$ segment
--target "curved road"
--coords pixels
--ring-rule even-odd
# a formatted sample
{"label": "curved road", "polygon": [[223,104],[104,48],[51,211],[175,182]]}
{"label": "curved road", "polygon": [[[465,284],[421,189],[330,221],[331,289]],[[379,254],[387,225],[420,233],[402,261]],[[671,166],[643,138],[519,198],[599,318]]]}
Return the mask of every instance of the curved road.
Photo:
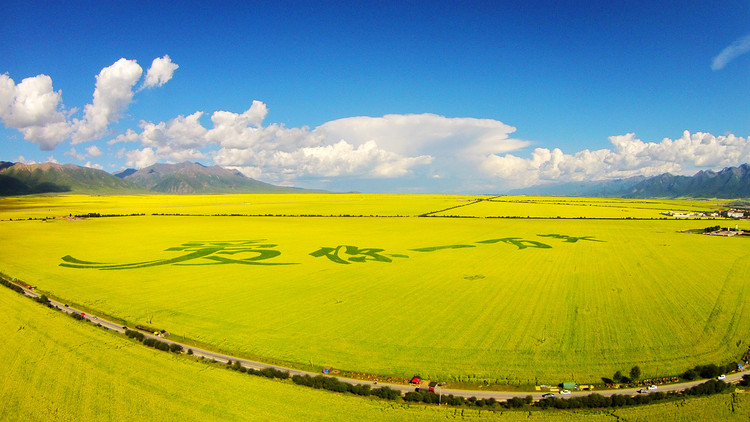
{"label": "curved road", "polygon": [[[182,346],[185,350],[192,349],[194,356],[214,360],[225,363],[230,360],[234,362],[238,361],[244,367],[259,370],[265,368],[271,368],[287,372],[291,375],[305,375],[316,376],[322,374],[293,369],[244,359],[237,357],[209,351],[169,340],[138,330],[146,336],[170,344],[176,344]],[[460,396],[467,398],[472,396],[478,399],[486,399],[493,398],[499,401],[504,401],[516,397],[532,396],[535,401],[539,401],[546,392],[520,392],[471,390],[451,389],[439,387],[434,391],[438,394]],[[410,385],[384,383],[339,377],[329,376],[344,382],[355,385],[360,384],[375,387],[386,386],[404,393],[414,391],[415,387]],[[563,395],[555,393],[556,397],[566,398],[567,397],[584,396],[594,393],[609,396],[616,394],[623,395],[638,395],[637,390],[644,387],[607,390],[583,391],[572,391],[570,395]],[[703,379],[697,381],[660,385],[656,391],[668,392],[673,391],[681,391],[703,383],[708,380]],[[93,323],[97,323],[108,329],[124,334],[127,328],[91,314],[85,314],[85,318]],[[51,305],[66,313],[82,312],[52,299],[49,299]],[[725,383],[738,383],[747,370],[726,375]],[[24,293],[31,298],[37,298],[41,295],[20,285],[24,289]]]}

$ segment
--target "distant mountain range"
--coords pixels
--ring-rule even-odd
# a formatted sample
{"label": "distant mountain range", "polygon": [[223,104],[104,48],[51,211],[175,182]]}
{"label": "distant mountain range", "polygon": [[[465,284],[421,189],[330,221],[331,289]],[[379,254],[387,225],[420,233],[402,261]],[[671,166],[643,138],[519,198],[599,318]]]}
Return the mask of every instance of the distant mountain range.
{"label": "distant mountain range", "polygon": [[163,164],[153,165],[140,170],[129,169],[114,175],[100,170],[69,164],[62,165],[53,163],[35,164],[25,164],[0,161],[0,196],[63,192],[93,194],[171,193],[176,194],[249,193],[304,193],[313,191],[296,188],[276,186],[246,177],[239,172],[228,170],[218,166],[207,167],[197,163]]}
{"label": "distant mountain range", "polygon": [[750,197],[750,165],[744,164],[737,167],[728,167],[718,172],[710,171],[700,171],[691,177],[687,176],[677,176],[667,173],[647,179],[631,188],[625,197],[637,198],[656,197],[676,197],[687,196],[694,197],[745,198]]}
{"label": "distant mountain range", "polygon": [[206,167],[198,163],[184,162],[179,164],[156,164],[139,170],[129,169],[114,175],[124,180],[135,184],[151,192],[178,194],[225,193],[298,193],[307,191],[302,189],[278,186],[258,181],[244,176],[241,172],[229,170],[219,166]]}
{"label": "distant mountain range", "polygon": [[665,173],[657,176],[646,178],[641,176],[623,179],[603,181],[568,183],[541,185],[510,191],[510,195],[578,196],[585,197],[661,198],[676,198],[681,197],[704,198],[750,198],[750,165],[743,164],[737,167],[728,167],[718,172],[710,171],[700,171],[692,176],[682,176]]}
{"label": "distant mountain range", "polygon": [[[139,170],[129,169],[113,175],[100,170],[69,164],[25,164],[0,161],[0,196],[63,192],[97,194],[165,193],[176,194],[261,193],[302,193],[315,191],[273,185],[245,177],[242,173],[217,166],[208,167],[197,163],[157,164]],[[536,186],[509,192],[514,195],[646,198],[673,198],[682,197],[705,198],[750,198],[750,165],[743,164],[737,167],[729,167],[717,172],[711,171],[700,171],[692,176],[677,176],[667,173],[649,178],[637,177],[604,181],[565,183]]]}
{"label": "distant mountain range", "polygon": [[69,164],[62,165],[53,163],[35,164],[28,164],[0,162],[0,196],[58,192],[68,192],[98,194],[131,193],[146,193],[145,189],[131,182],[119,178],[100,170]]}

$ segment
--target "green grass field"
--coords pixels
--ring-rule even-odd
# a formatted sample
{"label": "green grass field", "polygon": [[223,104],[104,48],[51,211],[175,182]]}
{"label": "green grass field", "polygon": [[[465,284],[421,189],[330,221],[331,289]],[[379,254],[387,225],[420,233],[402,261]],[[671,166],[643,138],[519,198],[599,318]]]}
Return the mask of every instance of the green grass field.
{"label": "green grass field", "polygon": [[[0,352],[0,401],[0,420],[4,421],[195,420],[394,420],[414,421],[459,418],[463,409],[413,406],[341,395],[241,374],[144,347],[119,335],[77,321],[59,312],[47,309],[5,288],[0,288],[0,336],[4,339]],[[516,421],[611,421],[614,415],[629,421],[747,420],[750,413],[750,399],[744,394],[692,399],[685,401],[611,411],[571,412],[495,412],[464,409],[462,419]]]}
{"label": "green grass field", "polygon": [[[677,374],[697,364],[730,362],[747,350],[749,329],[745,282],[750,274],[750,255],[746,239],[703,236],[676,232],[688,228],[701,228],[714,222],[687,220],[507,219],[299,217],[200,217],[146,216],[79,220],[0,221],[0,270],[75,304],[122,319],[129,324],[147,324],[219,349],[248,357],[318,369],[327,366],[353,371],[407,377],[416,373],[439,380],[519,385],[558,383],[565,380],[593,383],[638,364],[645,378]],[[161,196],[128,198],[84,197],[22,198],[23,206],[3,208],[16,219],[43,209],[63,215],[74,209],[105,213],[115,209],[124,214],[150,209],[142,202],[193,203],[201,198]],[[389,205],[392,215],[413,215],[467,203],[468,197],[385,196],[381,205],[375,195],[340,202],[340,195],[317,195],[316,214],[364,214]],[[643,202],[592,201],[594,209],[643,209]],[[296,201],[311,195],[287,195],[284,214],[313,213]],[[216,210],[240,197],[209,196]],[[546,205],[540,200],[526,207],[537,212]],[[272,215],[275,198],[266,198],[265,206]],[[485,201],[459,209],[496,204]],[[295,203],[305,211],[292,212]],[[698,206],[687,202],[682,209]]]}

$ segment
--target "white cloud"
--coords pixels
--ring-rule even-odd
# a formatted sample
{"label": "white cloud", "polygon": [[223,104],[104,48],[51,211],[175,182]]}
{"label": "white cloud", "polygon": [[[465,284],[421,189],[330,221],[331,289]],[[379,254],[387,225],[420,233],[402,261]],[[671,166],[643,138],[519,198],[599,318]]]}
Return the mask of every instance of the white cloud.
{"label": "white cloud", "polygon": [[0,76],[0,118],[6,127],[13,128],[19,130],[27,141],[39,144],[41,150],[52,150],[70,134],[70,127],[66,121],[62,105],[62,96],[61,91],[53,91],[51,78],[45,74],[23,79],[18,85],[6,74]]}
{"label": "white cloud", "polygon": [[116,138],[112,139],[107,142],[108,145],[113,145],[119,143],[135,142],[139,141],[140,137],[138,133],[137,133],[131,129],[127,129],[126,133],[118,135]]}
{"label": "white cloud", "polygon": [[[312,130],[307,127],[290,128],[277,124],[262,125],[269,111],[261,101],[253,101],[251,107],[244,112],[216,111],[211,114],[212,129],[205,129],[200,122],[201,112],[159,123],[141,122],[142,132],[137,136],[142,146],[151,150],[132,153],[129,163],[143,161],[135,158],[147,153],[149,158],[146,162],[169,159],[177,161],[178,151],[189,157],[198,157],[198,150],[209,147],[220,147],[210,153],[215,164],[237,169],[250,177],[260,178],[278,183],[287,183],[301,177],[337,177],[394,178],[409,174],[416,168],[433,164],[452,168],[454,172],[474,168],[488,155],[512,151],[526,146],[528,142],[509,137],[516,129],[496,120],[467,118],[449,118],[432,114],[388,115],[381,117],[355,117],[328,122]],[[129,133],[109,142],[112,143],[131,141],[137,137],[134,133]]]}
{"label": "white cloud", "polygon": [[64,115],[59,109],[61,101],[61,91],[53,91],[51,78],[46,74],[24,79],[17,86],[8,75],[0,75],[0,108],[4,122],[10,127],[21,128],[32,126],[40,126],[52,121],[59,121],[64,120]]}
{"label": "white cloud", "polygon": [[56,164],[58,164],[58,161],[53,157],[55,156],[49,156],[46,161],[46,162]]}
{"label": "white cloud", "polygon": [[247,166],[226,166],[225,168],[239,171],[245,176],[250,178],[257,179],[261,177],[262,173],[262,169],[257,167]]}
{"label": "white cloud", "polygon": [[613,136],[609,138],[614,148],[593,151],[583,150],[571,155],[565,154],[559,149],[536,148],[529,159],[507,154],[503,156],[493,155],[487,156],[480,168],[489,175],[501,179],[511,187],[531,186],[540,183],[624,178],[638,175],[651,176],[667,172],[675,174],[690,174],[701,168],[718,168],[737,165],[746,162],[750,162],[750,138],[737,137],[733,135],[719,136],[700,132],[692,134],[686,130],[682,137],[674,140],[667,138],[658,143],[644,142],[631,133],[625,135]]}
{"label": "white cloud", "polygon": [[367,179],[397,178],[419,173],[420,183],[439,183],[455,190],[470,189],[486,191],[560,181],[584,181],[666,173],[686,174],[700,168],[716,168],[750,161],[750,141],[733,135],[717,136],[706,133],[685,133],[678,139],[664,139],[659,143],[641,141],[632,134],[609,137],[612,148],[566,154],[560,149],[535,148],[528,159],[510,153],[530,145],[528,141],[512,138],[515,128],[495,119],[451,118],[431,114],[388,115],[381,117],[354,117],[328,122],[316,128],[289,128],[279,124],[262,124],[269,110],[261,101],[255,101],[245,112],[215,111],[209,116],[214,127],[206,128],[200,121],[204,114],[200,111],[159,123],[141,122],[141,132],[129,131],[108,143],[140,141],[139,149],[121,152],[128,166],[141,168],[162,161],[177,162],[211,157],[215,164],[238,170],[247,176],[275,183],[291,184],[300,179],[324,181],[344,177]]}
{"label": "white cloud", "polygon": [[152,148],[143,148],[145,149],[128,151],[123,154],[126,158],[126,164],[128,167],[141,168],[147,167],[160,161],[155,152]]}
{"label": "white cloud", "polygon": [[84,106],[84,116],[82,120],[75,120],[73,124],[75,131],[72,137],[72,144],[89,141],[103,137],[109,124],[118,121],[131,102],[134,94],[133,87],[141,77],[143,71],[136,61],[122,58],[112,65],[103,69],[96,77],[96,87],[94,91],[92,103]]}
{"label": "white cloud", "polygon": [[194,161],[206,158],[206,155],[199,150],[207,144],[206,134],[208,131],[198,122],[204,112],[196,112],[187,116],[179,116],[166,122],[155,123],[143,121],[139,122],[142,130],[140,134],[130,130],[107,143],[111,145],[122,142],[132,142],[139,141],[145,148],[119,154],[127,157],[127,165],[141,168],[165,160],[172,162]]}
{"label": "white cloud", "polygon": [[187,149],[173,148],[167,146],[165,147],[146,147],[146,148],[120,152],[117,156],[126,158],[126,165],[130,167],[141,168],[146,167],[161,161],[165,161],[173,163],[188,161],[197,161],[205,159],[206,155],[199,150],[192,148]]}
{"label": "white cloud", "polygon": [[[68,120],[69,115],[73,114],[78,110],[74,108],[67,113],[62,103],[62,92],[53,90],[51,77],[43,74],[23,79],[18,85],[6,74],[0,76],[0,119],[6,127],[15,129],[21,132],[26,140],[40,145],[40,150],[53,150],[57,145],[70,138],[73,145],[101,138],[106,135],[108,126],[121,118],[132,101],[134,94],[133,88],[141,77],[143,70],[136,61],[122,58],[110,66],[103,68],[96,78],[96,82],[92,103],[85,106],[83,118]],[[177,66],[166,56],[155,59],[144,83],[146,87],[161,86],[169,80]],[[132,135],[129,131],[126,137],[118,136],[110,144],[131,140]]]}
{"label": "white cloud", "polygon": [[22,155],[20,155],[13,161],[17,163],[30,164],[37,164],[37,162],[33,160],[28,160]]}
{"label": "white cloud", "polygon": [[86,154],[91,157],[98,157],[102,155],[102,151],[95,145],[86,148]]}
{"label": "white cloud", "polygon": [[199,121],[204,112],[196,112],[186,117],[179,116],[167,122],[161,122],[157,124],[149,122],[141,121],[140,125],[143,130],[140,135],[140,139],[143,145],[154,147],[170,147],[174,149],[189,148],[200,148],[206,145],[207,141],[205,138],[207,131]]}
{"label": "white cloud", "polygon": [[198,161],[206,158],[206,155],[202,152],[196,149],[190,148],[192,149],[179,149],[175,150],[171,149],[157,149],[157,155],[160,157],[164,157],[168,159],[172,162],[177,163],[187,161]]}
{"label": "white cloud", "polygon": [[86,158],[85,155],[78,153],[75,148],[71,148],[70,150],[64,153],[64,154],[72,157],[80,161],[84,160]]}
{"label": "white cloud", "polygon": [[334,144],[314,147],[305,147],[290,152],[278,151],[272,152],[264,151],[256,153],[249,150],[221,149],[214,157],[214,161],[221,165],[237,165],[243,162],[251,162],[263,169],[263,173],[275,179],[286,179],[309,175],[329,177],[340,176],[391,177],[404,176],[413,166],[431,163],[431,156],[403,157],[395,153],[379,148],[375,141],[369,141],[357,147],[343,140]]}
{"label": "white cloud", "polygon": [[166,55],[163,57],[154,59],[151,66],[148,70],[145,79],[143,87],[146,88],[158,87],[162,86],[172,78],[174,72],[179,66],[171,61],[170,56]]}
{"label": "white cloud", "polygon": [[723,49],[713,60],[710,68],[715,71],[724,68],[729,62],[742,55],[750,51],[750,34],[749,34],[735,41],[731,44]]}
{"label": "white cloud", "polygon": [[84,165],[84,167],[92,168],[100,170],[103,170],[103,166],[95,163],[90,162],[92,161],[87,161]]}
{"label": "white cloud", "polygon": [[[46,75],[39,75],[24,79],[18,85],[7,75],[0,75],[0,119],[6,127],[15,129],[22,133],[25,140],[39,144],[40,150],[49,151],[67,139],[71,139],[72,145],[97,139],[105,135],[110,124],[115,122],[122,117],[133,99],[133,87],[141,77],[143,70],[135,60],[128,60],[123,58],[103,69],[97,76],[92,103],[85,106],[83,112],[83,118],[68,120],[69,115],[76,113],[76,108],[66,112],[62,102],[62,91],[55,91],[52,87],[52,78]],[[152,78],[153,86],[161,86],[169,80],[177,65],[171,63],[168,55],[154,61]],[[128,139],[119,137],[111,143],[121,142]]]}
{"label": "white cloud", "polygon": [[73,147],[64,154],[72,157],[79,161],[83,161],[87,156],[92,157],[97,157],[102,155],[101,150],[95,145],[90,146],[85,149],[85,154],[82,154],[77,151],[75,147]]}
{"label": "white cloud", "polygon": [[381,117],[354,117],[335,120],[324,124],[314,130],[328,139],[344,139],[358,145],[374,139],[382,148],[404,155],[425,154],[438,155],[442,152],[452,155],[458,150],[466,157],[507,152],[527,146],[528,142],[512,139],[508,136],[517,129],[496,120],[469,118],[451,118],[428,113],[424,114],[388,115]]}
{"label": "white cloud", "polygon": [[273,130],[268,129],[264,130],[261,126],[268,112],[266,105],[262,102],[255,100],[252,104],[250,108],[241,114],[225,111],[217,111],[212,114],[211,119],[213,127],[206,135],[206,140],[223,147],[232,148],[247,148],[252,147],[266,139],[274,137]]}

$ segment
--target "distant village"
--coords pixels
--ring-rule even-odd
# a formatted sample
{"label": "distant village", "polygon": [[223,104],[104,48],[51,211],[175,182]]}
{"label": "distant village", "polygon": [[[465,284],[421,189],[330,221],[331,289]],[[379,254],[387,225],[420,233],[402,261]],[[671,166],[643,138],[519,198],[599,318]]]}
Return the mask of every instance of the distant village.
{"label": "distant village", "polygon": [[[663,215],[676,218],[692,218],[709,217],[718,218],[720,217],[737,220],[750,221],[750,211],[746,210],[734,209],[721,210],[711,213],[694,212],[690,213],[667,211],[660,213]],[[741,236],[750,236],[750,231],[740,229],[737,223],[733,229],[731,226],[725,227],[718,225],[695,230],[688,230],[685,232],[700,233],[713,236],[719,236],[728,237],[740,235]]]}
{"label": "distant village", "polygon": [[665,211],[660,213],[660,214],[676,218],[688,218],[711,217],[720,217],[736,219],[744,219],[746,214],[750,215],[747,211],[739,209],[730,209],[726,210],[721,210],[709,214],[709,213],[694,212],[690,213],[681,212]]}

